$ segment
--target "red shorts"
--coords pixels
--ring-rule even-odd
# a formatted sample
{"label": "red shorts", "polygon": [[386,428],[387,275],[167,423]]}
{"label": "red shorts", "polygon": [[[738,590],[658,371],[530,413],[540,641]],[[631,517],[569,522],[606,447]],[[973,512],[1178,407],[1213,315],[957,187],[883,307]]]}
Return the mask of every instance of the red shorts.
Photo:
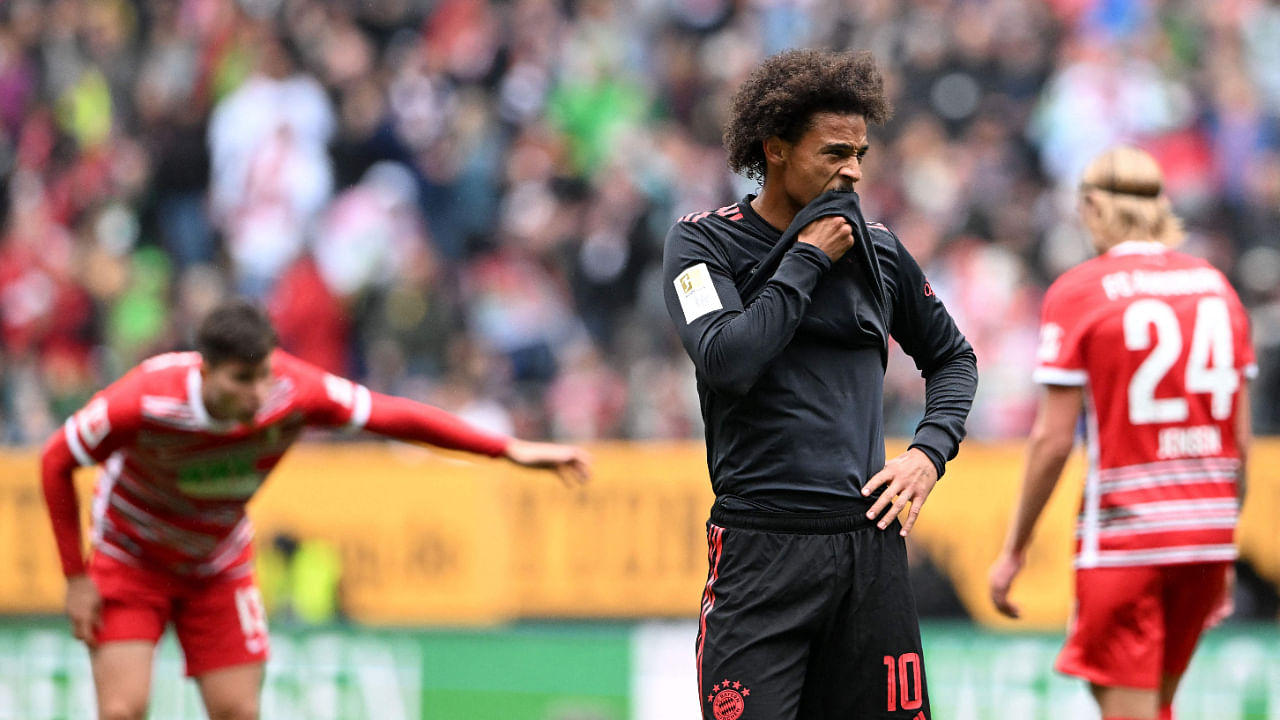
{"label": "red shorts", "polygon": [[1163,675],[1180,676],[1186,669],[1209,616],[1222,600],[1228,562],[1155,566],[1081,569],[1076,571],[1076,606],[1065,646],[1054,664],[1058,671],[1104,686],[1158,690]]}
{"label": "red shorts", "polygon": [[235,576],[207,579],[191,578],[127,564],[101,553],[94,553],[88,570],[103,599],[102,621],[95,638],[99,643],[128,640],[158,641],[169,621],[173,622],[186,661],[186,675],[195,677],[213,670],[241,664],[265,662],[268,655],[267,627],[261,597],[250,568]]}

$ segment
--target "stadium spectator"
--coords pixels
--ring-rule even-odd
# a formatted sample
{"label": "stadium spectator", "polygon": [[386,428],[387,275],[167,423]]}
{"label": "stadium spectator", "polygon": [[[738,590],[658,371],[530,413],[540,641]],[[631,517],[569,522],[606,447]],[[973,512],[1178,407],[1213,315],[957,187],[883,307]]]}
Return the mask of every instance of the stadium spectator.
{"label": "stadium spectator", "polygon": [[1071,452],[1080,415],[1085,412],[1089,466],[1076,532],[1076,604],[1066,644],[1057,661],[1056,669],[1087,680],[1105,720],[1170,720],[1175,692],[1204,628],[1230,614],[1234,532],[1244,491],[1245,461],[1251,435],[1247,381],[1256,371],[1247,315],[1226,277],[1206,262],[1172,249],[1183,240],[1182,227],[1163,192],[1160,168],[1149,154],[1123,145],[1095,157],[1085,168],[1079,190],[1079,212],[1099,255],[1062,275],[1045,294],[1035,380],[1044,386],[1028,449],[1023,485],[1003,550],[990,571],[990,599],[1004,615],[1019,616],[1009,589],[1023,566],[1032,532]]}
{"label": "stadium spectator", "polygon": [[[264,312],[245,300],[231,300],[213,309],[198,330],[198,352],[165,354],[149,359],[100,392],[47,441],[42,458],[42,483],[67,584],[66,607],[74,635],[89,647],[100,719],[145,718],[155,646],[166,626],[173,623],[185,657],[187,674],[195,679],[211,719],[256,719],[268,639],[261,597],[252,572],[252,532],[244,506],[306,426],[363,428],[390,437],[503,458],[519,466],[550,469],[569,485],[586,481],[589,461],[581,450],[567,446],[530,442],[480,431],[439,409],[371,391],[275,349],[275,333]],[[84,560],[73,469],[98,464],[104,468],[95,493],[92,555]]]}
{"label": "stadium spectator", "polygon": [[302,69],[289,40],[278,35],[270,24],[248,26],[256,40],[257,68],[242,84],[214,107],[209,126],[209,146],[211,159],[210,202],[213,219],[227,236],[227,251],[234,263],[237,286],[242,293],[262,298],[287,267],[303,250],[306,234],[328,203],[333,191],[332,164],[326,151],[337,121],[325,90],[313,76]]}
{"label": "stadium spectator", "polygon": [[[0,222],[9,237],[38,196],[50,243],[73,246],[57,294],[81,296],[76,317],[25,327],[26,342],[65,344],[67,323],[86,352],[51,375],[8,346],[0,347],[0,435],[7,444],[39,443],[51,417],[81,404],[87,391],[125,372],[140,349],[121,346],[137,336],[149,347],[189,348],[192,327],[176,298],[190,284],[249,289],[270,299],[293,262],[318,250],[336,204],[378,163],[391,160],[407,170],[432,256],[429,280],[418,258],[392,268],[392,277],[341,304],[351,329],[323,339],[348,373],[382,385],[424,389],[450,382],[442,350],[454,336],[491,345],[517,360],[522,376],[497,401],[526,409],[538,436],[552,436],[548,391],[560,376],[577,372],[563,355],[582,326],[623,376],[685,366],[658,296],[659,248],[669,220],[752,190],[725,169],[718,138],[728,97],[749,69],[779,45],[873,49],[898,109],[867,165],[866,210],[899,230],[985,359],[1001,358],[1005,375],[1030,377],[1029,355],[1014,352],[1036,328],[1025,312],[969,314],[969,308],[1010,307],[1039,296],[1054,277],[1083,259],[1085,244],[1070,215],[1074,178],[1098,137],[1128,142],[1152,151],[1168,173],[1167,193],[1188,226],[1188,251],[1208,257],[1235,282],[1252,313],[1270,316],[1280,275],[1280,224],[1275,221],[1280,115],[1275,2],[1215,4],[1013,0],[833,3],[793,2],[556,3],[549,0],[335,3],[318,0],[12,0],[0,4]],[[463,279],[489,275],[496,250],[520,264],[552,307],[535,337],[514,336],[507,316],[473,307],[505,294],[490,288],[466,296]],[[1036,392],[1022,384],[982,388],[968,425],[975,438],[1020,437]],[[651,422],[651,395],[628,391],[624,421],[611,430],[631,439],[698,432],[697,407],[668,408],[671,422]],[[887,428],[908,433],[919,410],[920,380],[907,372],[886,385]],[[1259,321],[1259,397],[1280,390],[1280,325]],[[268,127],[282,116],[293,130],[291,158],[303,181],[282,183],[265,148],[286,149]],[[0,312],[16,315],[50,304],[39,283],[9,285]],[[167,280],[149,259],[140,273],[130,256],[153,246],[168,258]],[[1280,412],[1255,402],[1259,431],[1280,430]],[[17,273],[37,277],[57,257],[27,257]],[[965,267],[978,256],[999,263],[997,279]],[[98,246],[101,227],[119,230],[109,248]],[[258,174],[247,184],[251,153],[262,149]],[[252,214],[228,213],[252,198]]]}
{"label": "stadium spectator", "polygon": [[[860,717],[930,717],[918,621],[908,576],[905,539],[960,442],[977,383],[975,355],[910,253],[884,225],[864,222],[855,191],[870,144],[868,128],[891,117],[882,79],[870,54],[798,50],[771,56],[749,75],[733,98],[724,141],[731,169],[762,182],[761,190],[723,208],[686,215],[671,228],[664,248],[663,277],[668,312],[696,368],[714,500],[708,524],[709,566],[696,647],[702,717],[767,717],[781,720]],[[890,336],[900,344],[926,380],[924,412],[907,451],[885,462],[883,388]]]}
{"label": "stadium spectator", "polygon": [[283,531],[275,534],[264,552],[258,555],[254,568],[262,598],[263,606],[271,623],[319,626],[331,625],[346,620],[342,588],[342,560],[339,548],[329,541],[319,538],[301,538],[291,532]]}

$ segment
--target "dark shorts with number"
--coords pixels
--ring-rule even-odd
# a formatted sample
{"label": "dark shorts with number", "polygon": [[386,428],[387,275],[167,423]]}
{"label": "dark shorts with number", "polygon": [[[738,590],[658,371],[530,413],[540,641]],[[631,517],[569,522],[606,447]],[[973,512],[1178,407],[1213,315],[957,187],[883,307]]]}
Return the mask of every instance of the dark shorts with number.
{"label": "dark shorts with number", "polygon": [[696,655],[702,717],[707,720],[857,720],[882,719],[929,720],[930,712],[917,614],[909,582],[905,542],[897,522],[882,531],[860,514],[783,515],[726,511],[717,505],[708,524],[709,571],[700,616]]}

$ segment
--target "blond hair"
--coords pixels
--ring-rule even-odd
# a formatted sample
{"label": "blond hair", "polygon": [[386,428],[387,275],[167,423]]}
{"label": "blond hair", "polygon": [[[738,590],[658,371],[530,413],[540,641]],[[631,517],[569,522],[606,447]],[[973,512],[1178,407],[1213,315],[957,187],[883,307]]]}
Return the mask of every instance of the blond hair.
{"label": "blond hair", "polygon": [[1106,151],[1094,159],[1085,169],[1080,188],[1098,208],[1101,221],[1096,244],[1101,251],[1128,240],[1155,240],[1172,247],[1180,244],[1184,236],[1184,228],[1163,191],[1162,173],[1154,158],[1143,150],[1127,146],[1119,146]]}

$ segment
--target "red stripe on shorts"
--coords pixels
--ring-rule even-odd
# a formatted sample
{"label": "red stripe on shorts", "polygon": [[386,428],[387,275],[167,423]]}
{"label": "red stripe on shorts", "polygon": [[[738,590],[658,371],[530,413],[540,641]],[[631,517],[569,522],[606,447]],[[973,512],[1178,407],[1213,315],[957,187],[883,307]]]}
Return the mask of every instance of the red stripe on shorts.
{"label": "red stripe on shorts", "polygon": [[705,643],[707,618],[715,604],[715,595],[713,586],[718,577],[718,568],[722,553],[722,536],[725,529],[709,523],[708,536],[708,557],[710,568],[707,581],[702,600],[699,624],[698,645],[696,654],[698,681],[699,707],[702,702],[703,676],[703,654]]}

